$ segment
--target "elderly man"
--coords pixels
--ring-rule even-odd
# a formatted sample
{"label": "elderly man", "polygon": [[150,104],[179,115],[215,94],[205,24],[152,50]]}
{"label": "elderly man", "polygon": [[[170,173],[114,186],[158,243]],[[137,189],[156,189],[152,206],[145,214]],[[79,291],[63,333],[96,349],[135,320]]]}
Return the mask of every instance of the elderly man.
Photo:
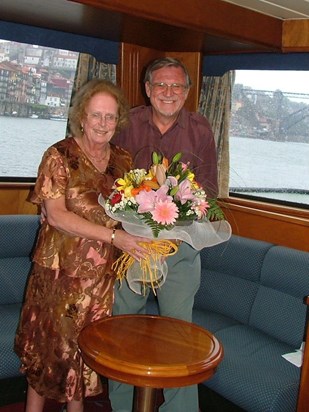
{"label": "elderly man", "polygon": [[[166,57],[152,62],[146,72],[144,81],[146,93],[152,105],[133,108],[130,113],[130,125],[113,138],[113,142],[129,151],[133,157],[135,167],[148,169],[151,164],[153,150],[170,159],[178,152],[182,152],[182,162],[190,162],[190,169],[194,171],[197,180],[211,197],[215,197],[217,193],[217,168],[216,149],[212,131],[207,119],[200,115],[186,110],[184,105],[190,91],[191,81],[186,67],[178,60]],[[166,281],[157,291],[160,315],[172,317],[192,322],[192,310],[195,296],[200,284],[200,253],[184,242],[180,246],[177,254],[167,259],[168,273]],[[160,408],[160,412],[199,412],[197,385],[187,387],[164,390],[164,402]],[[148,296],[135,294],[124,281],[120,288],[115,288],[115,302],[113,310],[113,314],[139,314],[144,313]],[[110,380],[110,396],[113,412],[130,412],[132,407],[133,388]]]}

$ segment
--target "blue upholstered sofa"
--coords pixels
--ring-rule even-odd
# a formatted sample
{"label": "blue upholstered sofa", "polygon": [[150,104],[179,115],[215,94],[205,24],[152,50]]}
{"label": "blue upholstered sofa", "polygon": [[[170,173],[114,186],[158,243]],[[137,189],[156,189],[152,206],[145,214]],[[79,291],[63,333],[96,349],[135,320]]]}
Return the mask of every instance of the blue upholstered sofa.
{"label": "blue upholstered sofa", "polygon": [[[225,356],[213,378],[202,383],[207,387],[246,411],[257,412],[295,412],[300,376],[300,369],[287,361],[280,355],[292,352],[300,346],[303,340],[305,326],[306,310],[303,299],[309,292],[309,253],[299,251],[233,235],[229,241],[201,252],[202,263],[201,286],[197,294],[194,308],[193,321],[213,332],[223,345]],[[26,282],[30,267],[30,256],[34,245],[39,223],[39,217],[28,215],[0,216],[0,379],[19,376],[19,361],[13,350],[13,342]],[[149,304],[149,312],[156,311],[153,299]]]}
{"label": "blue upholstered sofa", "polygon": [[306,317],[306,306],[302,300],[309,294],[309,253],[241,237],[233,236],[227,243],[203,250],[201,254],[202,264],[202,282],[196,297],[193,321],[213,332],[222,343],[224,347],[225,356],[213,378],[203,384],[247,411],[256,412],[296,412],[300,375],[300,369],[283,358],[283,354],[292,352],[300,347],[304,337]]}
{"label": "blue upholstered sofa", "polygon": [[[211,331],[223,344],[225,356],[213,378],[202,383],[207,387],[243,410],[250,412],[295,412],[296,408],[300,379],[300,368],[288,362],[282,355],[293,352],[301,346],[305,334],[306,307],[302,299],[309,294],[309,253],[233,235],[229,241],[220,245],[202,250],[201,255],[202,267],[200,288],[196,296],[193,314],[193,322]],[[153,300],[149,312],[156,313],[157,309]]]}

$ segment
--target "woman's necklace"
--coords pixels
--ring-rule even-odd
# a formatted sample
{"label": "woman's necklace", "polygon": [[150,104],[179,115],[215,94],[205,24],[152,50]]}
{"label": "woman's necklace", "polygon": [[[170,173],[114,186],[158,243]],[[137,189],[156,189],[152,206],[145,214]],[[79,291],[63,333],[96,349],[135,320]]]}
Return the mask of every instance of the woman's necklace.
{"label": "woman's necklace", "polygon": [[88,158],[89,156],[90,160],[97,162],[100,162],[98,163],[105,161],[108,156],[110,151],[110,146],[108,142],[107,147],[104,155],[99,156],[95,156],[90,153],[86,148],[84,143],[82,141],[82,147]]}

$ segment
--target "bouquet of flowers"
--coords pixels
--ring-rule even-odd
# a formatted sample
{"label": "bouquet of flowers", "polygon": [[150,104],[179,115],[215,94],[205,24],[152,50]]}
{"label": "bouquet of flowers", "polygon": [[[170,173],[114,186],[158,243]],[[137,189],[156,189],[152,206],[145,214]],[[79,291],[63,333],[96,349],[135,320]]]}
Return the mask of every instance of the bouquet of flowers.
{"label": "bouquet of flowers", "polygon": [[178,248],[174,239],[187,242],[197,250],[223,242],[229,239],[231,232],[230,225],[225,221],[223,212],[217,203],[216,199],[208,199],[204,189],[196,182],[194,174],[187,163],[181,162],[182,153],[177,153],[169,163],[168,159],[154,151],[152,158],[152,166],[148,171],[144,169],[133,169],[126,173],[115,181],[111,195],[106,200],[99,196],[99,202],[110,217],[121,222],[124,229],[131,234],[155,239],[153,242],[142,245],[149,250],[149,258],[144,259],[140,262],[135,261],[129,254],[125,253],[113,264],[119,280],[126,276],[131,289],[141,295],[149,284],[155,293],[155,288],[162,285],[167,275],[167,263],[161,258],[177,253]]}
{"label": "bouquet of flowers", "polygon": [[105,206],[106,210],[117,216],[120,212],[128,212],[135,215],[151,228],[153,236],[157,238],[161,230],[169,230],[178,225],[185,225],[194,221],[203,219],[214,220],[219,220],[224,219],[224,214],[214,199],[208,199],[206,194],[202,187],[196,182],[194,173],[190,169],[188,164],[180,162],[182,154],[177,152],[169,165],[168,159],[154,152],[152,157],[153,163],[149,171],[142,169],[135,169],[128,172],[121,178],[116,180],[114,186],[114,190],[110,196],[106,201]]}

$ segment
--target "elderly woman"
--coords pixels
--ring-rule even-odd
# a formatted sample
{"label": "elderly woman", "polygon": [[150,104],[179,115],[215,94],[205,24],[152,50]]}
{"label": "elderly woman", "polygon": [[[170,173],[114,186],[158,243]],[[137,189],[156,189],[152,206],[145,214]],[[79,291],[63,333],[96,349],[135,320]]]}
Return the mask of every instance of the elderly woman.
{"label": "elderly woman", "polygon": [[116,228],[117,222],[108,217],[98,202],[98,195],[109,196],[115,179],[121,176],[132,167],[130,154],[109,142],[112,136],[126,124],[128,114],[126,102],[120,89],[110,82],[96,79],[84,85],[74,97],[69,119],[72,136],[54,144],[44,153],[31,201],[43,207],[46,217],[42,224],[34,253],[32,272],[30,276],[15,342],[15,349],[22,362],[21,370],[26,374],[28,382],[26,412],[42,412],[45,398],[50,398],[67,403],[68,412],[83,412],[83,397],[99,394],[102,390],[99,376],[84,364],[78,349],[77,338],[82,328],[90,322],[111,314],[115,276],[111,267],[118,250],[126,251],[137,259],[144,257],[146,252],[138,243],[147,239],[130,235],[124,231]]}

